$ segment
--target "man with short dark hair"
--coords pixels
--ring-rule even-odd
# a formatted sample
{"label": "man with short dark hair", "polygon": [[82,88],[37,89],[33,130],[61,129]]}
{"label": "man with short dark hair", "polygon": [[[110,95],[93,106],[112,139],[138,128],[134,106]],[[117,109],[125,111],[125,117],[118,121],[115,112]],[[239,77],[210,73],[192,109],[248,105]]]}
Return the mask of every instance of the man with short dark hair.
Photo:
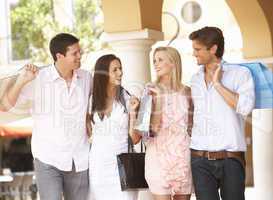
{"label": "man with short dark hair", "polygon": [[19,102],[32,101],[31,114],[34,122],[32,136],[32,151],[34,159],[34,163],[36,179],[41,200],[61,200],[63,195],[65,200],[86,200],[88,193],[88,154],[90,146],[86,132],[86,114],[90,90],[91,76],[87,71],[80,69],[81,61],[81,51],[78,39],[72,35],[66,33],[62,33],[55,36],[50,42],[50,51],[54,60],[54,64],[40,70],[34,65],[27,65],[17,79],[4,96],[5,109],[9,109]]}
{"label": "man with short dark hair", "polygon": [[[205,27],[190,34],[189,38],[192,40],[193,50],[193,55],[196,57],[198,65],[202,65],[200,71],[192,77],[192,95],[194,107],[194,122],[192,131],[191,146],[191,163],[196,196],[198,200],[219,200],[221,195],[222,200],[244,200],[245,180],[245,162],[244,153],[246,150],[246,145],[244,131],[244,117],[248,115],[254,107],[255,100],[254,85],[251,74],[248,69],[237,65],[228,64],[222,60],[224,49],[224,39],[221,29],[214,27]],[[220,189],[220,197],[217,190]]]}

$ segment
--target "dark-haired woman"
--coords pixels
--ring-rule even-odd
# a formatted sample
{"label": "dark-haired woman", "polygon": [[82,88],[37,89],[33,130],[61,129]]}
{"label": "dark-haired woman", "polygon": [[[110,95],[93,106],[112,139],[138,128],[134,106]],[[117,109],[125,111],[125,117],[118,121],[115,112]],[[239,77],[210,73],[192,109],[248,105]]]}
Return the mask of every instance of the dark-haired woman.
{"label": "dark-haired woman", "polygon": [[133,143],[137,143],[140,139],[140,136],[133,130],[133,126],[136,116],[136,110],[139,104],[137,97],[130,97],[129,93],[123,88],[121,86],[122,72],[122,68],[120,59],[114,55],[110,54],[100,57],[97,61],[95,67],[93,89],[93,93],[91,97],[91,108],[92,144],[89,161],[90,191],[90,200],[136,200],[138,195],[136,191],[124,192],[121,191],[120,182],[117,164],[117,155],[128,151],[128,137],[130,134]]}

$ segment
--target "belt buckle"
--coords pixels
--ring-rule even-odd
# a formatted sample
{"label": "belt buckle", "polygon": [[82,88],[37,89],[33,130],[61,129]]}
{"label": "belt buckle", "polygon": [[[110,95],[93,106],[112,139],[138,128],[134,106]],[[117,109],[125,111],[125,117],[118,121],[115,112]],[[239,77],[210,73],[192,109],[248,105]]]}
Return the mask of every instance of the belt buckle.
{"label": "belt buckle", "polygon": [[212,158],[210,155],[211,152],[208,151],[208,160],[212,161],[216,160],[216,158]]}

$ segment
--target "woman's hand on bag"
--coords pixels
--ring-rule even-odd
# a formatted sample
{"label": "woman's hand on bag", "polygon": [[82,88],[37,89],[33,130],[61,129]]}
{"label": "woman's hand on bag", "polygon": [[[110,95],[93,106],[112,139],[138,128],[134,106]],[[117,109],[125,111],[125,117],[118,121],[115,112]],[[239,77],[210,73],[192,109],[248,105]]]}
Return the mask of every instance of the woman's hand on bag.
{"label": "woman's hand on bag", "polygon": [[153,96],[160,95],[161,94],[161,90],[157,84],[153,83],[150,83],[146,85],[148,91],[148,95],[149,94]]}
{"label": "woman's hand on bag", "polygon": [[147,87],[148,90],[148,94],[152,95],[153,100],[153,104],[157,104],[156,103],[160,98],[162,94],[162,90],[158,85],[154,84],[149,84]]}
{"label": "woman's hand on bag", "polygon": [[129,108],[130,116],[132,114],[136,114],[137,111],[139,107],[140,102],[137,97],[133,96],[130,98],[129,104],[130,102]]}

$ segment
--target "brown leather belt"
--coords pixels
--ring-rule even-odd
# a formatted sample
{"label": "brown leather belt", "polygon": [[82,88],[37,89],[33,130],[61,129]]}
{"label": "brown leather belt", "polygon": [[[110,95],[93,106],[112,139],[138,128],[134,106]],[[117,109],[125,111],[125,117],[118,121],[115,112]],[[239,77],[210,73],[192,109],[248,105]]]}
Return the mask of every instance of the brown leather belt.
{"label": "brown leather belt", "polygon": [[243,152],[239,152],[221,151],[213,152],[197,150],[191,149],[191,156],[194,157],[204,157],[208,159],[209,160],[217,160],[229,158],[234,158],[238,160],[244,167],[245,165],[245,153]]}

